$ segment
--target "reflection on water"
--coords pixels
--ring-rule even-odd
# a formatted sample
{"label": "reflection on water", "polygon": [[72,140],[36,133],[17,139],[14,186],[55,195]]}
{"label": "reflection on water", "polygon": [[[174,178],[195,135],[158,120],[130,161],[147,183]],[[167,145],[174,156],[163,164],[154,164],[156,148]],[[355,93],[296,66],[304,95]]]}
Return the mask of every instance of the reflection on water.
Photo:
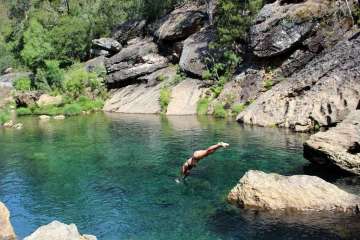
{"label": "reflection on water", "polygon": [[[321,215],[289,215],[239,210],[228,205],[225,200],[226,195],[248,169],[255,169],[287,175],[304,173],[304,167],[309,164],[302,158],[302,144],[309,137],[304,134],[294,134],[285,130],[242,126],[232,121],[216,120],[205,117],[168,117],[153,115],[94,114],[86,117],[77,117],[60,121],[42,122],[35,118],[21,118],[25,128],[20,131],[7,129],[0,130],[0,198],[9,208],[12,214],[12,222],[20,237],[26,236],[39,226],[56,219],[68,223],[76,223],[81,232],[95,234],[100,239],[297,239],[338,239],[342,238],[355,239],[360,234],[357,217]],[[219,141],[229,142],[232,146],[226,150],[221,150],[203,161],[193,172],[186,185],[176,184],[174,180],[178,175],[181,164],[195,150],[204,148]],[[332,178],[336,183],[353,192],[358,192],[360,183],[354,178]]]}

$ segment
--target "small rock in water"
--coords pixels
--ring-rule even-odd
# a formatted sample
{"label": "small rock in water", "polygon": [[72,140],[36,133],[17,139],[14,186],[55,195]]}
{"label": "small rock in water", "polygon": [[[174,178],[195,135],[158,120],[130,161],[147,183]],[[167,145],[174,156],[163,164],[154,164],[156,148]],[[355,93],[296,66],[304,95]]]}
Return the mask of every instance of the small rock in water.
{"label": "small rock in water", "polygon": [[12,128],[14,126],[14,122],[11,120],[3,124],[3,127],[8,128]]}
{"label": "small rock in water", "polygon": [[43,115],[39,116],[39,119],[42,120],[49,120],[50,118],[50,116],[46,115]]}
{"label": "small rock in water", "polygon": [[40,227],[28,237],[24,238],[24,240],[79,240],[94,240],[98,239],[95,236],[91,235],[80,235],[77,228],[75,224],[73,224],[67,225],[58,221],[54,221],[49,224],[44,226]]}
{"label": "small rock in water", "polygon": [[13,128],[19,130],[23,128],[23,124],[22,123],[18,123],[14,125]]}
{"label": "small rock in water", "polygon": [[65,118],[65,116],[63,115],[58,115],[53,117],[55,118],[53,119],[58,120],[64,120]]}

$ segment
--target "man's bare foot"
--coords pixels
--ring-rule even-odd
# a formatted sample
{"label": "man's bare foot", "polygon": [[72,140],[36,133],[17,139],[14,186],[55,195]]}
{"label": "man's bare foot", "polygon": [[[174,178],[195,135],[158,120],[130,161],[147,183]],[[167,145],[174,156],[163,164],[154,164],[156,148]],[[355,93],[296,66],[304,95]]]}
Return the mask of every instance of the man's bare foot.
{"label": "man's bare foot", "polygon": [[224,148],[226,148],[230,145],[228,143],[222,142],[217,143],[223,147]]}

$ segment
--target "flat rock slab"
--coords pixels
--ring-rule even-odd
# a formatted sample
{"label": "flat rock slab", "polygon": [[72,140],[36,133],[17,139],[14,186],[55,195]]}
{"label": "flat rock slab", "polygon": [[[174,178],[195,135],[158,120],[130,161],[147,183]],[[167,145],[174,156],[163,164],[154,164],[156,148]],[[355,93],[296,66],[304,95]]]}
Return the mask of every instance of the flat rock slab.
{"label": "flat rock slab", "polygon": [[107,112],[130,113],[157,114],[161,112],[159,101],[160,93],[160,86],[158,85],[150,87],[146,84],[133,84],[120,89],[115,90],[110,94],[112,95],[110,99],[106,101],[105,105],[103,110]]}
{"label": "flat rock slab", "polygon": [[311,136],[309,140],[304,145],[304,157],[314,163],[327,166],[328,165],[336,166],[348,172],[360,175],[360,110],[357,110],[350,113],[343,122],[342,122],[335,127],[325,132],[319,132]]}
{"label": "flat rock slab", "polygon": [[16,238],[13,228],[10,222],[10,214],[8,210],[5,205],[1,202],[0,203],[0,240],[15,240]]}
{"label": "flat rock slab", "polygon": [[193,115],[197,113],[197,103],[200,98],[205,90],[199,87],[201,86],[201,81],[193,79],[185,79],[180,83],[176,86],[172,88],[171,100],[168,106],[166,115]]}
{"label": "flat rock slab", "polygon": [[265,210],[309,211],[327,211],[351,213],[359,213],[360,201],[360,197],[346,192],[340,189],[336,186],[325,181],[317,177],[304,175],[286,176],[271,173],[269,174],[259,171],[250,170],[241,178],[239,182],[231,191],[228,196],[228,200],[230,203],[243,208],[251,208]]}

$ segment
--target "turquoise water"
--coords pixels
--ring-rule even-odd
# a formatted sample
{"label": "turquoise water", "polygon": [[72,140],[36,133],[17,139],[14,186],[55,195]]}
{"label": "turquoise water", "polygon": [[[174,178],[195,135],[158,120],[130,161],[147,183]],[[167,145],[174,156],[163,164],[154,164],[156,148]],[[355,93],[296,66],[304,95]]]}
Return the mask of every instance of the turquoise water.
{"label": "turquoise water", "polygon": [[[0,129],[0,198],[10,209],[12,216],[11,220],[17,233],[21,238],[31,233],[38,227],[56,219],[66,223],[76,223],[81,233],[94,234],[100,239],[271,239],[355,239],[360,237],[359,218],[354,217],[313,214],[309,215],[264,213],[241,210],[228,205],[225,200],[227,194],[245,172],[250,169],[256,169],[288,175],[293,174],[304,173],[304,168],[308,163],[302,158],[302,144],[309,136],[273,129],[244,127],[236,123],[205,118],[187,117],[174,117],[168,118],[150,115],[139,115],[95,114],[84,117],[76,117],[62,121],[42,122],[35,118],[20,118],[24,125],[24,130]],[[174,180],[177,176],[181,165],[195,150],[204,148],[219,141],[224,141],[232,144],[229,149],[219,151],[201,162],[193,172],[187,184],[176,184]],[[347,186],[349,181],[342,180]]]}

